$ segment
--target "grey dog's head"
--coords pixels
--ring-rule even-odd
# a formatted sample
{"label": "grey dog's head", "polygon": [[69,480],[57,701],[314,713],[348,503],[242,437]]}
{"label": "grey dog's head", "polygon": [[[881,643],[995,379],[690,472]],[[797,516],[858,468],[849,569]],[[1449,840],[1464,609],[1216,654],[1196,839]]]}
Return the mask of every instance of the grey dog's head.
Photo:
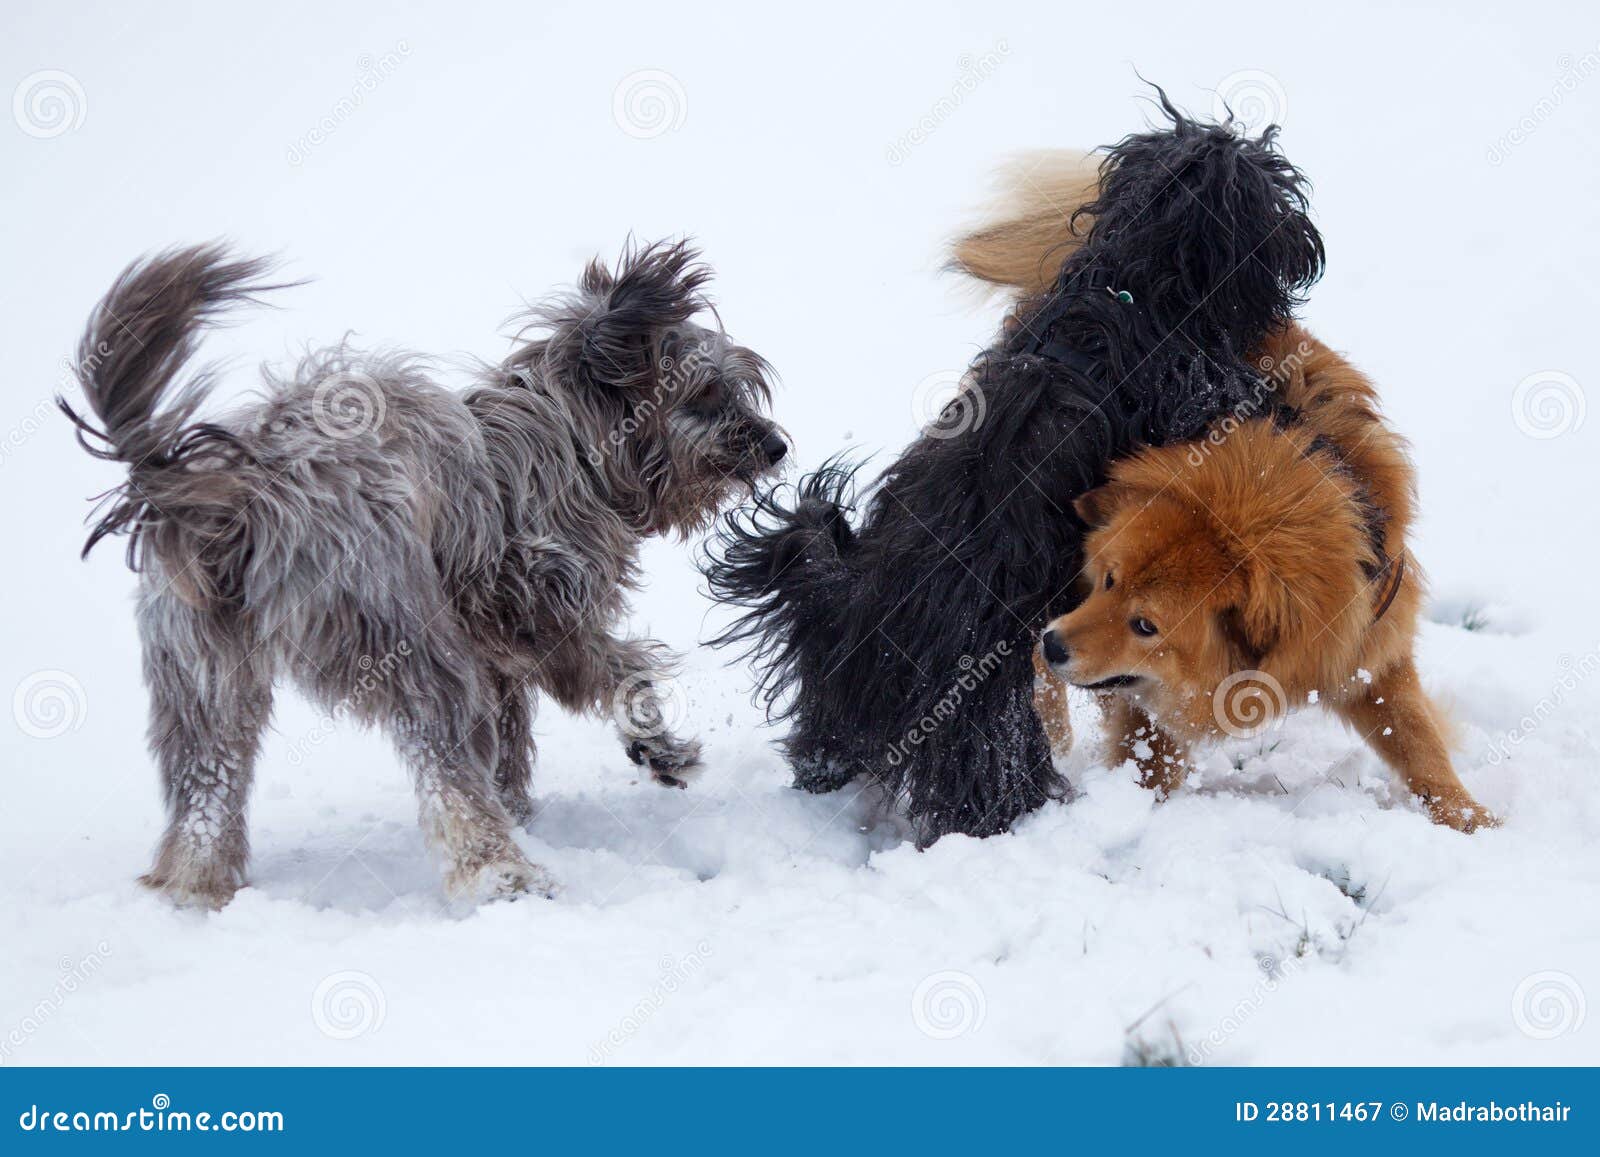
{"label": "grey dog's head", "polygon": [[[614,269],[591,261],[572,293],[537,307],[530,320],[543,334],[520,347],[504,365],[516,378],[561,395],[588,445],[583,448],[589,463],[643,532],[687,534],[707,524],[730,497],[776,469],[788,450],[786,439],[762,412],[770,400],[770,367],[758,354],[732,341],[721,329],[701,291],[711,275],[686,242],[626,249]],[[716,329],[692,320],[703,313]]]}

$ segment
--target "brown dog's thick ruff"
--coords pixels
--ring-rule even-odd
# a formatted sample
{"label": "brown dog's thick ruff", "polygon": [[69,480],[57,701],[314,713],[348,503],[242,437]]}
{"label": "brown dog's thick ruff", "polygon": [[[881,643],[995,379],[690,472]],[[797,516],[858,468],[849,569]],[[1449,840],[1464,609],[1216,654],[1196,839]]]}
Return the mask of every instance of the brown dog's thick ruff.
{"label": "brown dog's thick ruff", "polygon": [[[1263,376],[1261,405],[1218,424],[1202,441],[1141,451],[1114,464],[1108,483],[1076,500],[1075,511],[1087,524],[1084,600],[1048,625],[1036,656],[1036,705],[1058,756],[1071,747],[1066,684],[1095,691],[1105,711],[1113,758],[1135,760],[1143,782],[1164,797],[1183,784],[1189,747],[1218,737],[1255,735],[1298,704],[1317,703],[1344,717],[1425,804],[1434,821],[1464,831],[1498,823],[1466,790],[1452,768],[1436,709],[1420,686],[1412,654],[1425,582],[1406,545],[1415,503],[1414,472],[1402,440],[1381,421],[1374,386],[1359,370],[1296,324],[1275,333],[1254,354]],[[1070,225],[1073,209],[1094,199],[1097,173],[1074,155],[1046,155],[1013,171],[1019,187],[996,221],[957,242],[956,264],[983,280],[1032,294],[1046,291],[1081,233]]]}

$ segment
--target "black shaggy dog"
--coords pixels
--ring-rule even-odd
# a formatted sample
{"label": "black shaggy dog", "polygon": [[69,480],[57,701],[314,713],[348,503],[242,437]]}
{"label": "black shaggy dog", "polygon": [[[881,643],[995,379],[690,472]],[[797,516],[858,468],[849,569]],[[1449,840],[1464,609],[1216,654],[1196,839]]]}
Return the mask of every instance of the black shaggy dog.
{"label": "black shaggy dog", "polygon": [[1269,332],[1285,324],[1324,266],[1323,240],[1307,215],[1309,185],[1277,148],[1273,127],[1254,140],[1224,125],[1187,118],[1157,89],[1169,126],[1128,137],[1105,152],[1099,200],[1078,211],[1090,220],[1081,249],[1068,259],[1051,291],[1025,304],[973,366],[947,412],[880,479],[857,526],[850,519],[853,470],[833,461],[802,480],[791,501],[771,491],[727,517],[705,568],[713,595],[747,610],[714,644],[745,643],[758,664],[769,713],[793,721],[784,745],[801,789],[829,792],[866,773],[903,797],[921,847],[952,831],[980,836],[1006,831],[1017,818],[1065,791],[1033,706],[1032,644],[1048,619],[1077,603],[1083,529],[1071,500],[1105,481],[1108,463],[1137,447],[1193,439],[1224,414],[1259,401],[1259,380],[1242,358]]}

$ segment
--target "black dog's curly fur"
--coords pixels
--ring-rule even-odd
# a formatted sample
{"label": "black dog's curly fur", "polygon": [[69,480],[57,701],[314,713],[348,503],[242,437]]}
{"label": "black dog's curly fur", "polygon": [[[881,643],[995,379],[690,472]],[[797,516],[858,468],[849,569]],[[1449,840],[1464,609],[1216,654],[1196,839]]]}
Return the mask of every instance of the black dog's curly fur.
{"label": "black dog's curly fur", "polygon": [[793,721],[784,745],[800,788],[828,792],[866,773],[901,795],[922,846],[949,832],[991,835],[1064,790],[1032,703],[1031,648],[1048,616],[1069,610],[1082,561],[1082,532],[1070,501],[1105,480],[1107,463],[1133,448],[1194,438],[1221,415],[1256,401],[1259,382],[1242,358],[1270,330],[1286,323],[1323,268],[1323,241],[1307,215],[1308,183],[1277,149],[1274,127],[1255,139],[1184,115],[1157,89],[1170,126],[1128,137],[1107,151],[1083,246],[1065,264],[1052,292],[1028,304],[972,368],[966,388],[982,393],[982,419],[957,436],[921,436],[878,481],[857,528],[850,522],[853,471],[834,461],[803,480],[791,500],[771,491],[726,519],[705,568],[713,595],[747,610],[714,644],[746,643],[758,663],[769,713]]}

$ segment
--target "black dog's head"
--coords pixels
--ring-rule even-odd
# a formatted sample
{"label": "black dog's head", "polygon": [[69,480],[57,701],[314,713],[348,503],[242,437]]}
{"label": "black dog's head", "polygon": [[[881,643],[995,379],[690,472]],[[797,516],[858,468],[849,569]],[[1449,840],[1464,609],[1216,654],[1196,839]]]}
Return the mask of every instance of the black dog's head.
{"label": "black dog's head", "polygon": [[549,387],[562,391],[581,433],[590,465],[601,472],[615,496],[630,496],[628,514],[644,531],[687,533],[706,525],[733,494],[776,468],[789,449],[783,436],[762,411],[770,400],[770,367],[757,353],[733,342],[723,331],[692,320],[711,309],[701,293],[711,274],[686,243],[661,243],[625,250],[614,270],[595,260],[584,270],[574,293],[537,309],[535,319],[549,335],[518,350],[505,365],[522,377],[533,373]]}
{"label": "black dog's head", "polygon": [[1227,336],[1237,351],[1250,350],[1266,330],[1287,321],[1324,268],[1322,237],[1308,216],[1309,182],[1277,149],[1275,125],[1254,138],[1241,134],[1232,120],[1221,124],[1187,118],[1157,87],[1160,105],[1171,127],[1129,136],[1109,149],[1102,165],[1098,198],[1077,212],[1092,219],[1081,260],[1112,272],[1116,286],[1167,315],[1194,320]]}

